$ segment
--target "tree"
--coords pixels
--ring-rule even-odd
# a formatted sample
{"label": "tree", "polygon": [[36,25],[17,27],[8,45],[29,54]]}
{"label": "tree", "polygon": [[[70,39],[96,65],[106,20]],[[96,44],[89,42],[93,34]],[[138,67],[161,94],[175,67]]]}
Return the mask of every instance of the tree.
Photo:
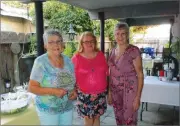
{"label": "tree", "polygon": [[72,24],[74,29],[77,33],[81,33],[85,31],[91,31],[93,30],[92,27],[93,24],[87,12],[79,8],[68,5],[65,10],[57,12],[57,13],[53,15],[49,22],[49,27],[56,28],[58,28],[67,33],[69,30],[69,25]]}
{"label": "tree", "polygon": [[[49,28],[55,28],[59,29],[64,32],[67,33],[69,30],[69,25],[72,24],[74,29],[77,33],[80,33],[84,31],[93,31],[93,24],[87,12],[87,11],[84,10],[73,6],[62,3],[58,1],[48,1],[43,3],[43,14],[45,22],[49,22],[48,23]],[[34,8],[32,8],[30,13],[32,17],[34,17],[35,20],[35,15]]]}

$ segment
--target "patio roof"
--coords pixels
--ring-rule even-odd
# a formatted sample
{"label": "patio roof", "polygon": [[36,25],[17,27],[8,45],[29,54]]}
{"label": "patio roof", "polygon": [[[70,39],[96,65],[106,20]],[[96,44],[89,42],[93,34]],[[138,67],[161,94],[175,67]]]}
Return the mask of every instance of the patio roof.
{"label": "patio roof", "polygon": [[[99,15],[100,11],[104,13],[104,19],[118,19],[120,20],[131,19],[131,25],[143,25],[167,23],[169,23],[169,20],[174,18],[174,16],[180,13],[180,0],[60,0],[58,1],[62,2],[85,9],[87,10],[91,19],[100,19]],[[35,0],[22,0],[21,2],[25,3],[36,2]],[[44,2],[48,0],[38,0]]]}
{"label": "patio roof", "polygon": [[[177,14],[180,13],[180,4],[179,0],[59,0],[59,1],[72,5],[88,10],[89,15],[91,19],[99,19],[99,12],[104,12],[104,19],[110,19],[114,18],[117,19],[117,18],[121,20],[122,19],[133,18],[134,20],[138,20],[136,22],[137,25],[145,24],[144,25],[155,23],[154,21],[156,18],[158,21],[156,24],[169,21],[169,19],[170,19]],[[143,20],[139,20],[140,17]]]}

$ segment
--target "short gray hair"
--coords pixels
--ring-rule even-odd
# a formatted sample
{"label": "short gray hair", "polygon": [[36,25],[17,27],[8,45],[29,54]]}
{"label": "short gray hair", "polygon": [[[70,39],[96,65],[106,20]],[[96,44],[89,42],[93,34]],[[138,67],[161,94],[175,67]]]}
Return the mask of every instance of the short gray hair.
{"label": "short gray hair", "polygon": [[127,23],[123,22],[119,22],[115,25],[114,32],[117,30],[121,29],[125,29],[128,33],[129,35],[129,27]]}
{"label": "short gray hair", "polygon": [[48,31],[47,29],[43,35],[43,40],[45,45],[48,41],[48,38],[51,36],[55,35],[59,37],[61,40],[62,43],[63,41],[63,39],[61,34],[58,30],[54,29],[48,29]]}

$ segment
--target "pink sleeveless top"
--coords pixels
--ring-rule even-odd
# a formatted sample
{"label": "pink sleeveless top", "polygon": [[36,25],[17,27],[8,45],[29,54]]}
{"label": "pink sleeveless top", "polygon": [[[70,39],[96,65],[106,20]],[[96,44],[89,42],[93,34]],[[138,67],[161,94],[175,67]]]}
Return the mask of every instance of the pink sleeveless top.
{"label": "pink sleeveless top", "polygon": [[76,81],[78,89],[83,92],[89,94],[96,94],[104,92],[107,88],[107,84],[106,77],[108,74],[108,66],[105,57],[103,53],[99,51],[96,56],[96,57],[92,59],[88,59],[82,56],[78,53],[76,54],[72,57],[72,61],[74,65],[75,69]]}

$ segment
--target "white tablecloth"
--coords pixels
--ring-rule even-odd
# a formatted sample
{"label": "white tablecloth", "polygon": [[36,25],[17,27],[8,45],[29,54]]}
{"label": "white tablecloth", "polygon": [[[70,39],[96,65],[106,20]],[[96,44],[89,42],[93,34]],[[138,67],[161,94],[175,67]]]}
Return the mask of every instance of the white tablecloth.
{"label": "white tablecloth", "polygon": [[155,103],[160,104],[171,105],[175,106],[179,106],[179,90],[180,82],[176,81],[171,81],[167,82],[161,81],[157,78],[159,77],[151,76],[146,76],[144,82],[144,87],[142,93],[141,102]]}

